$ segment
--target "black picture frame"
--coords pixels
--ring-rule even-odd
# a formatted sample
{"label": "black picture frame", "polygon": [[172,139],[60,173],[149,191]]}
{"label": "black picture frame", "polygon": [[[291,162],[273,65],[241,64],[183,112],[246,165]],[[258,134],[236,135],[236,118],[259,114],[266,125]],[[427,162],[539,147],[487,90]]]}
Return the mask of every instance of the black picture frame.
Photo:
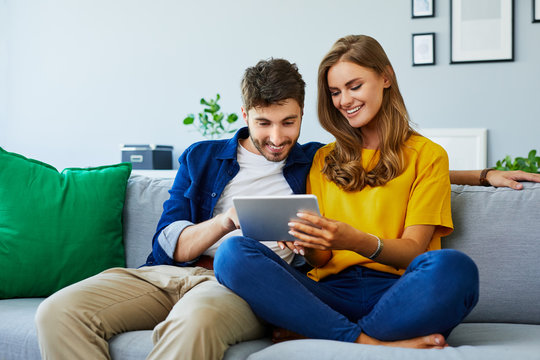
{"label": "black picture frame", "polygon": [[450,0],[450,64],[495,62],[514,61],[514,19],[515,13],[514,0],[504,0],[489,2],[479,2],[475,0]]}
{"label": "black picture frame", "polygon": [[540,22],[540,0],[532,0],[532,21],[533,23],[537,23]]}
{"label": "black picture frame", "polygon": [[435,35],[434,31],[429,33],[412,33],[412,66],[436,65],[435,52]]}
{"label": "black picture frame", "polygon": [[435,17],[435,0],[411,0],[411,18],[416,19],[414,18],[418,18]]}

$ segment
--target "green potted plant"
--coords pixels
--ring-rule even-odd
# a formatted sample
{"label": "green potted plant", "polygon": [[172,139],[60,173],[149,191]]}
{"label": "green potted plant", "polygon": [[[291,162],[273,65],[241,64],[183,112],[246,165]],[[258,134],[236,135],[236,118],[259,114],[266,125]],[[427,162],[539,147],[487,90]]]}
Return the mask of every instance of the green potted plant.
{"label": "green potted plant", "polygon": [[540,167],[540,157],[536,156],[537,152],[536,150],[531,150],[526,158],[522,157],[516,157],[514,160],[508,155],[503,159],[496,162],[496,166],[495,169],[508,171],[509,170],[521,170],[527,172],[533,173],[537,173]]}
{"label": "green potted plant", "polygon": [[194,114],[188,114],[186,118],[185,117],[182,124],[187,125],[194,126],[196,129],[204,138],[215,139],[222,137],[223,135],[235,132],[237,128],[231,128],[234,123],[238,120],[238,116],[236,113],[226,114],[220,111],[221,107],[218,103],[221,95],[217,94],[215,99],[208,100],[201,98],[200,103],[203,107],[203,111],[199,112],[197,118],[196,118]]}

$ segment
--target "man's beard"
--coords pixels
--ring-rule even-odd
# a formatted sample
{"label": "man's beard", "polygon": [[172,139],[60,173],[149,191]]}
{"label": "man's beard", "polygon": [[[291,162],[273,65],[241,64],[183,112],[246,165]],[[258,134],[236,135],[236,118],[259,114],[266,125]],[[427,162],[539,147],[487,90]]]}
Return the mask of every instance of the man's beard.
{"label": "man's beard", "polygon": [[[257,139],[253,138],[250,133],[250,138],[252,142],[255,147],[263,157],[269,161],[276,162],[282,161],[282,160],[286,159],[288,155],[292,149],[292,145],[286,153],[281,152],[277,154],[274,155],[265,151],[264,152],[265,146],[260,143]],[[293,142],[289,140],[279,145],[282,146],[284,145],[287,146],[293,143]],[[269,142],[265,142],[266,145]],[[270,143],[272,145],[276,145],[271,143]]]}

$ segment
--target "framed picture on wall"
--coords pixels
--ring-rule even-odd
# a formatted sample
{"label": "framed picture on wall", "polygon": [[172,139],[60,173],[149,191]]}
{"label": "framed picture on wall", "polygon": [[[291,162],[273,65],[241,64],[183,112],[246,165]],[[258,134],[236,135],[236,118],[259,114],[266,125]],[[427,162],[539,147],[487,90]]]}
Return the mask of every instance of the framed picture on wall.
{"label": "framed picture on wall", "polygon": [[412,0],[412,5],[411,3],[412,11],[412,18],[433,17],[434,17],[434,1],[436,0]]}
{"label": "framed picture on wall", "polygon": [[533,18],[532,22],[540,22],[540,0],[532,0],[532,10]]}
{"label": "framed picture on wall", "polygon": [[412,66],[429,65],[435,65],[435,33],[416,33],[412,35]]}
{"label": "framed picture on wall", "polygon": [[477,62],[508,61],[514,61],[514,31],[513,27],[514,17],[514,0],[485,1],[469,0],[450,0],[450,35],[451,39],[450,64]]}

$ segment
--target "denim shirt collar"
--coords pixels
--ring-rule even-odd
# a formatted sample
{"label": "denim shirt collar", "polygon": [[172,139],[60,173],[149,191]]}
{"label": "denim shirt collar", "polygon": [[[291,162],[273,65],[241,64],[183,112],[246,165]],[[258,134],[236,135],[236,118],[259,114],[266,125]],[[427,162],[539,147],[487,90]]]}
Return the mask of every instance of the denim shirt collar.
{"label": "denim shirt collar", "polygon": [[[249,132],[248,127],[243,127],[237,131],[233,137],[226,141],[225,145],[217,155],[217,159],[236,159],[237,155],[237,147],[240,139],[245,139],[249,136]],[[298,163],[301,164],[309,164],[313,161],[307,157],[304,152],[301,146],[297,142],[293,147],[287,158],[285,168]]]}

